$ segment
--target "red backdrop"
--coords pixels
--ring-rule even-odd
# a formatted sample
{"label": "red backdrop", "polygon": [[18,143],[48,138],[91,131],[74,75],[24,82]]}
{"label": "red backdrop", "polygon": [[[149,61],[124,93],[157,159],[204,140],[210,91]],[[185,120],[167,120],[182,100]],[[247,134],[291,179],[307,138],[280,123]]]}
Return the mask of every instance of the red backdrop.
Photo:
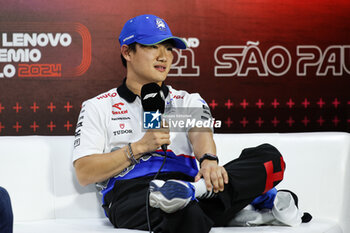
{"label": "red backdrop", "polygon": [[53,0],[49,1],[10,1],[1,4],[0,17],[0,135],[67,135],[74,134],[75,124],[83,101],[119,85],[126,73],[121,64],[118,37],[125,20],[140,14],[154,14],[166,20],[174,34],[187,39],[190,49],[175,52],[174,65],[166,82],[175,88],[200,93],[209,104],[215,118],[222,121],[222,128],[216,132],[292,132],[315,131],[349,131],[350,121],[350,21],[350,2],[346,0],[279,1],[261,0],[215,1],[211,0],[191,1],[180,0],[126,1],[122,0],[86,1]]}

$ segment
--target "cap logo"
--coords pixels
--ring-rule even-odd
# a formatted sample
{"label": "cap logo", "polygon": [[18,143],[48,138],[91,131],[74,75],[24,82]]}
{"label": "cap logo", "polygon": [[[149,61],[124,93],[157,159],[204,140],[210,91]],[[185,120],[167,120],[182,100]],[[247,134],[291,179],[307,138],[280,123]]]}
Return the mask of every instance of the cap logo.
{"label": "cap logo", "polygon": [[166,27],[165,24],[162,19],[158,18],[157,17],[156,22],[157,28],[161,30],[165,30]]}

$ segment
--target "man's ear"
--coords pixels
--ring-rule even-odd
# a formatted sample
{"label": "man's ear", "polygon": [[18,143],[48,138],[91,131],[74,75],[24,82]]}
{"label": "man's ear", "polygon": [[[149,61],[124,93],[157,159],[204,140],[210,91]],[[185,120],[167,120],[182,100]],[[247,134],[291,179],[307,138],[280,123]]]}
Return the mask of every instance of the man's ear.
{"label": "man's ear", "polygon": [[124,45],[126,44],[122,45],[121,49],[121,53],[123,57],[124,57],[126,61],[130,61],[130,52],[131,52],[128,46],[129,45]]}

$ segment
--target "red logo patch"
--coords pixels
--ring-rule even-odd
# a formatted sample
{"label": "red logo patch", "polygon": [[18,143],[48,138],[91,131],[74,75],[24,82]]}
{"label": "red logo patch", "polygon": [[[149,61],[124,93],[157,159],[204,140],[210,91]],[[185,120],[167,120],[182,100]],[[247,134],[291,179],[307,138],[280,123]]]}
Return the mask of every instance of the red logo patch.
{"label": "red logo patch", "polygon": [[175,95],[172,97],[175,99],[183,99],[184,97],[185,96]]}
{"label": "red logo patch", "polygon": [[119,110],[121,110],[121,106],[120,108],[119,105],[123,106],[125,104],[123,103],[119,102],[121,103],[117,103],[112,106],[116,108]]}

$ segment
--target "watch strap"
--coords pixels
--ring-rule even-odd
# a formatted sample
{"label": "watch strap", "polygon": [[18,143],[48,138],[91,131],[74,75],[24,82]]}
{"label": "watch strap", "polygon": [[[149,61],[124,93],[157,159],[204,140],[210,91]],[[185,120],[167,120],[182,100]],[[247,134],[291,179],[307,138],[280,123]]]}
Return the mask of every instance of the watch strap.
{"label": "watch strap", "polygon": [[209,153],[205,153],[199,160],[200,167],[202,163],[202,162],[207,159],[208,160],[213,160],[217,161],[218,164],[219,162],[219,160],[217,156]]}

